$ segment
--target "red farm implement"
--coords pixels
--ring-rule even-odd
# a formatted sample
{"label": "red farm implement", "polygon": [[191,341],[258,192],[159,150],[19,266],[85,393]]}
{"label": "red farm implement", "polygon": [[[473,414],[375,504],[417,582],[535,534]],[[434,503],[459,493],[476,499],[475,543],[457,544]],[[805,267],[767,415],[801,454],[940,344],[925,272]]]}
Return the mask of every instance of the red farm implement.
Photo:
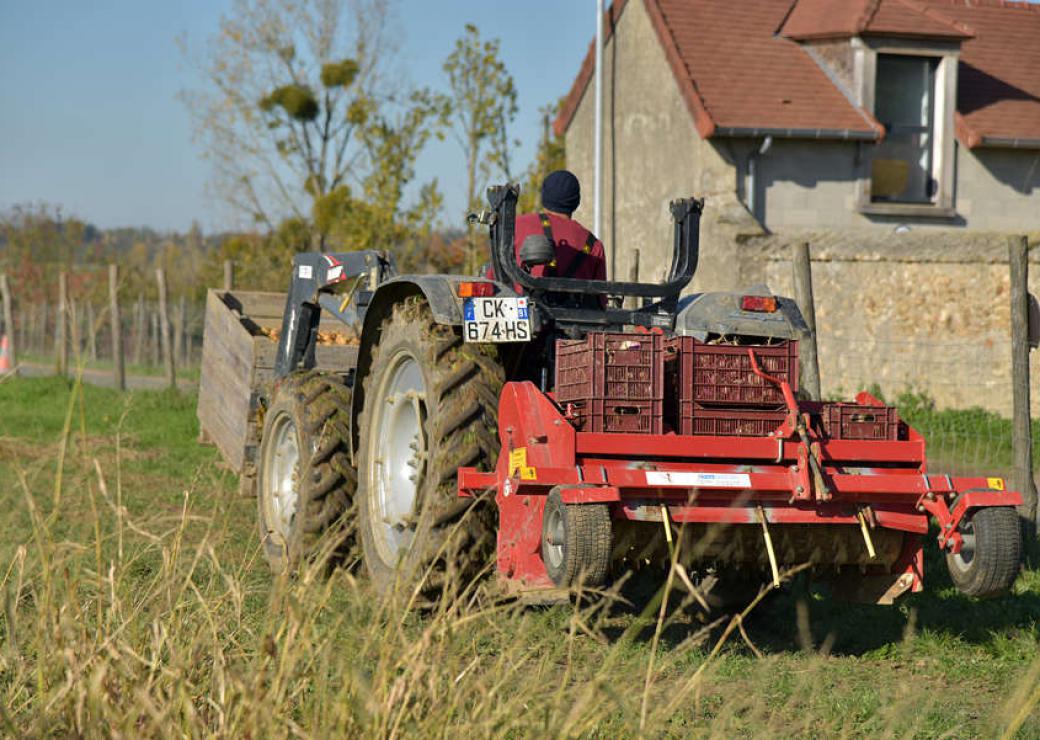
{"label": "red farm implement", "polygon": [[[789,382],[762,371],[757,355],[764,349],[793,369],[797,355],[790,349],[704,345],[698,350],[727,360],[742,356],[746,388],[730,382],[736,396],[765,398],[770,384],[785,403],[778,413],[728,408],[729,418],[749,430],[763,430],[760,420],[773,418],[769,431],[748,435],[576,431],[566,404],[528,382],[508,383],[501,394],[498,431],[502,449],[495,472],[459,471],[459,493],[468,497],[493,488],[500,515],[497,556],[500,575],[524,588],[576,584],[582,573],[598,575],[613,564],[664,555],[663,540],[675,538],[689,563],[763,572],[778,580],[780,566],[810,563],[819,576],[833,579],[841,591],[858,599],[888,603],[904,592],[921,590],[923,583],[923,547],[931,516],[938,525],[937,545],[947,552],[954,580],[968,571],[996,533],[976,531],[980,513],[999,506],[1000,526],[1012,522],[1019,494],[1004,490],[1003,479],[954,477],[926,473],[925,442],[916,431],[898,422],[894,411],[863,392],[852,405],[798,402]],[[968,592],[983,596],[1004,585],[989,578],[958,581]],[[700,392],[708,382],[694,384],[695,370],[678,390],[680,398]],[[611,366],[602,342],[591,367]],[[632,334],[631,345],[660,343],[650,335]],[[677,416],[679,431],[689,430],[685,413]],[[591,546],[604,539],[611,541],[610,549]],[[649,396],[654,379],[652,371],[645,385]],[[606,402],[622,408],[627,399]]]}

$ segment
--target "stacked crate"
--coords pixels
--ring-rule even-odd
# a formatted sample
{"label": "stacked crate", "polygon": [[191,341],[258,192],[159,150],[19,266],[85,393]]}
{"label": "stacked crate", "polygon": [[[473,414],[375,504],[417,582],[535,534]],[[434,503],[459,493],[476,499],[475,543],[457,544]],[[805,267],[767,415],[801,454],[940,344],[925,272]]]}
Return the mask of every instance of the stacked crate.
{"label": "stacked crate", "polygon": [[798,345],[796,341],[785,341],[776,345],[754,346],[703,343],[692,337],[677,337],[669,341],[668,384],[667,396],[678,399],[671,417],[671,425],[677,433],[687,435],[733,436],[766,436],[784,422],[787,411],[781,387],[753,373],[749,351],[753,351],[759,368],[766,374],[789,383],[793,392],[798,389]]}
{"label": "stacked crate", "polygon": [[901,438],[901,424],[895,407],[829,402],[821,405],[820,414],[820,430],[824,436],[831,439],[850,440],[897,440]]}
{"label": "stacked crate", "polygon": [[664,338],[661,334],[639,333],[591,333],[583,340],[556,340],[555,399],[577,430],[593,432],[663,434],[664,370]]}
{"label": "stacked crate", "polygon": [[[655,333],[591,333],[583,340],[557,340],[556,349],[555,399],[577,430],[589,432],[657,434],[669,431],[685,435],[766,437],[784,422],[788,411],[781,387],[754,373],[749,352],[753,352],[760,371],[789,384],[793,393],[799,388],[798,343],[792,340],[769,345],[706,344],[691,337],[666,338]],[[898,440],[903,427],[894,408],[867,403],[803,403],[803,410],[812,417],[815,430],[824,438],[848,440]]]}

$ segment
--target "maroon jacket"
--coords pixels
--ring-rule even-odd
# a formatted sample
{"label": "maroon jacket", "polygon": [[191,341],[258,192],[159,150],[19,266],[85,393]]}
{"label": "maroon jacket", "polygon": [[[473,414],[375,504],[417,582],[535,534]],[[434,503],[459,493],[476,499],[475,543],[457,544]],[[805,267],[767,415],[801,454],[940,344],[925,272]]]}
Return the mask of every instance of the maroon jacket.
{"label": "maroon jacket", "polygon": [[[560,215],[546,213],[556,250],[555,266],[538,265],[530,269],[530,274],[536,277],[544,277],[548,268],[550,276],[598,280],[607,280],[604,245],[577,221]],[[541,218],[542,214],[530,213],[516,216],[514,247],[518,263],[520,247],[527,236],[545,232]],[[488,277],[493,277],[489,268]]]}

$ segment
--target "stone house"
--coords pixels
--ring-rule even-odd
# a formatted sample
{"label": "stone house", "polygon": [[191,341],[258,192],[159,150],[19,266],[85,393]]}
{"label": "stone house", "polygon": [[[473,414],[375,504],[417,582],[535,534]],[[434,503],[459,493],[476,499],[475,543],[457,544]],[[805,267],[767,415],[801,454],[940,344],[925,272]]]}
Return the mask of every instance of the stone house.
{"label": "stone house", "polygon": [[[876,382],[892,393],[914,386],[952,407],[979,404],[1005,412],[1010,408],[1008,320],[1007,235],[1040,233],[1040,5],[994,0],[615,0],[604,19],[604,180],[602,232],[612,274],[627,276],[637,248],[641,279],[661,278],[672,246],[667,201],[690,193],[706,198],[696,290],[735,289],[766,281],[778,293],[791,291],[787,246],[794,241],[811,242],[825,394]],[[594,55],[591,46],[555,123],[565,138],[568,164],[591,193],[593,179]],[[591,224],[592,198],[587,196],[576,217]]]}

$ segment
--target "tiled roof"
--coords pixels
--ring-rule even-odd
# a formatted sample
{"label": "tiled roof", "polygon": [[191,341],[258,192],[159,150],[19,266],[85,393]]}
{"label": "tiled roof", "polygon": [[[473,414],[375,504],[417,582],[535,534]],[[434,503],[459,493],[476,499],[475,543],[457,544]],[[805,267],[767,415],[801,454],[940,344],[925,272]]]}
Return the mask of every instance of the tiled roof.
{"label": "tiled roof", "polygon": [[[827,138],[877,138],[883,130],[870,114],[858,107],[795,39],[874,35],[928,37],[962,43],[956,125],[958,138],[967,146],[1011,144],[1040,147],[1040,6],[1003,0],[796,0],[793,6],[791,0],[642,0],[698,132],[702,137],[765,134]],[[594,50],[591,46],[555,124],[559,133],[567,128],[593,75]],[[616,0],[606,14],[605,33],[609,38],[626,6],[626,0]]]}
{"label": "tiled roof", "polygon": [[1040,148],[1040,5],[996,0],[928,0],[928,5],[972,28],[976,35],[962,44],[956,121],[957,137],[968,147],[1017,143],[1032,148]]}
{"label": "tiled roof", "polygon": [[784,36],[800,40],[849,37],[859,35],[961,39],[971,37],[971,31],[942,13],[913,0],[799,0],[791,10],[781,32]]}
{"label": "tiled roof", "polygon": [[[766,132],[822,138],[876,138],[882,128],[867,114],[851,103],[798,43],[775,35],[789,9],[787,0],[715,2],[708,0],[643,0],[700,136]],[[565,130],[593,73],[591,49],[557,119],[557,131]],[[609,18],[615,23],[626,3],[620,2]],[[604,26],[612,32],[612,22]]]}
{"label": "tiled roof", "polygon": [[875,9],[861,33],[867,35],[960,39],[970,38],[973,34],[968,28],[949,17],[916,0],[875,0]]}
{"label": "tiled roof", "polygon": [[733,129],[783,129],[820,132],[822,136],[860,135],[872,138],[877,134],[871,122],[828,78],[818,64],[796,43],[775,35],[787,11],[787,2],[742,2],[718,3],[683,0],[650,0],[647,5],[662,43],[674,45],[681,71],[691,78],[708,117],[720,133]]}

